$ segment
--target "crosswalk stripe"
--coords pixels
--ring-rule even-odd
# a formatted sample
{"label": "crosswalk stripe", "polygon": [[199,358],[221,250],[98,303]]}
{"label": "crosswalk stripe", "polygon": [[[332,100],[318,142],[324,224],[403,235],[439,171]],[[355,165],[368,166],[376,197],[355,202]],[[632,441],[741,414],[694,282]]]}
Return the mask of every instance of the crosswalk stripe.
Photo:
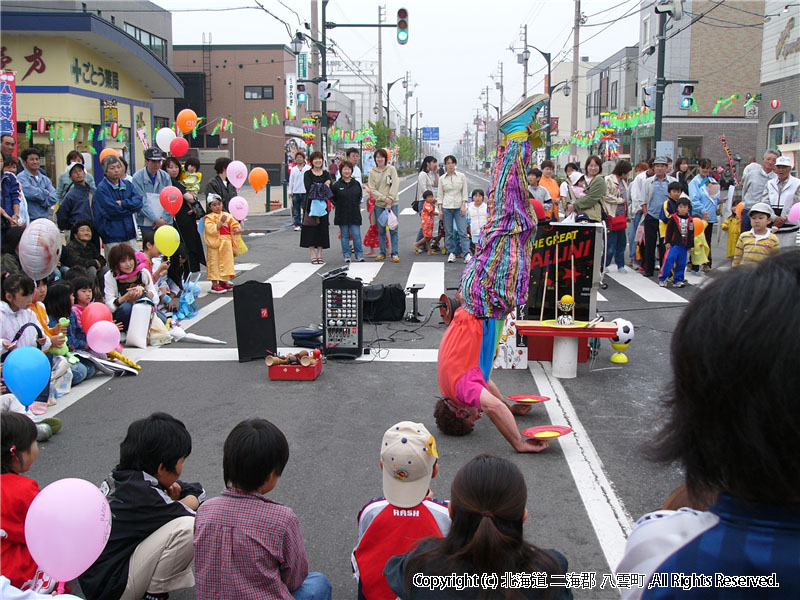
{"label": "crosswalk stripe", "polygon": [[650,279],[629,273],[621,273],[608,272],[607,275],[648,302],[687,303],[687,300],[677,294],[659,286]]}
{"label": "crosswalk stripe", "polygon": [[597,294],[597,301],[602,302],[609,300],[599,292]]}
{"label": "crosswalk stripe", "polygon": [[319,270],[322,265],[316,265],[309,263],[290,263],[289,265],[268,279],[266,282],[272,285],[273,298],[282,298],[295,287]]}
{"label": "crosswalk stripe", "polygon": [[444,263],[440,262],[414,262],[408,277],[406,285],[407,288],[415,284],[424,284],[425,286],[417,295],[421,298],[434,298],[438,299],[444,292]]}
{"label": "crosswalk stripe", "polygon": [[258,263],[238,263],[234,265],[236,272],[242,272],[251,270],[256,268],[261,265]]}
{"label": "crosswalk stripe", "polygon": [[356,262],[350,264],[348,271],[348,277],[356,279],[361,279],[364,284],[369,284],[374,280],[384,263],[368,262],[361,263]]}
{"label": "crosswalk stripe", "polygon": [[419,214],[410,207],[406,207],[408,208],[404,208],[400,213],[400,216],[411,216]]}
{"label": "crosswalk stripe", "polygon": [[[238,361],[238,349],[234,347],[192,348],[176,347],[152,347],[144,350],[132,349],[127,349],[125,354],[138,362],[201,362]],[[357,360],[366,361],[427,363],[436,363],[438,355],[438,349],[417,349],[385,348],[380,350],[373,349],[369,355],[360,356]],[[280,347],[277,353],[281,355],[297,352],[298,348],[290,347]],[[90,391],[99,386],[93,386]]]}

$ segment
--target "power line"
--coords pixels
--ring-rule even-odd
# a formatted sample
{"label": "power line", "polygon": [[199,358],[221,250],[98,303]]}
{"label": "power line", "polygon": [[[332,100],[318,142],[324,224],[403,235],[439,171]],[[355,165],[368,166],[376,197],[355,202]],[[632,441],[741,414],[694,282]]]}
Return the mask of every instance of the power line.
{"label": "power line", "polygon": [[[755,28],[759,28],[763,27],[763,23],[747,24],[731,21],[725,19],[721,19],[716,17],[706,16],[705,18],[710,20],[728,24],[729,26],[716,25],[711,23],[705,22],[699,24],[701,25],[724,28],[737,28],[744,27]],[[695,16],[695,13],[688,12],[685,13],[691,16]]]}
{"label": "power line", "polygon": [[613,10],[618,7],[628,3],[634,0],[625,0],[619,4],[592,14],[585,17],[587,19],[589,19],[600,14]]}
{"label": "power line", "polygon": [[725,0],[718,0],[716,4],[705,12],[699,15],[694,18],[684,27],[679,29],[673,33],[668,37],[665,38],[665,42],[687,29],[724,3]]}
{"label": "power line", "polygon": [[[196,9],[198,8],[172,9],[140,9],[123,7],[119,9],[113,8],[103,9],[108,12],[114,12],[118,9],[120,12],[139,13],[159,13],[168,12],[172,13],[185,12],[198,12],[198,10],[212,12],[223,12],[241,10],[257,10],[262,7],[256,6],[240,6],[238,7],[210,8]],[[70,13],[83,12],[72,8],[62,8],[49,6],[45,7],[39,7],[29,4],[10,4],[4,3],[4,8],[21,8],[29,11],[42,12],[70,12]],[[86,14],[95,14],[87,11]]]}
{"label": "power line", "polygon": [[256,3],[259,8],[280,22],[285,26],[288,35],[290,39],[294,36],[290,25],[285,21],[274,14],[264,7],[261,3],[256,0]]}

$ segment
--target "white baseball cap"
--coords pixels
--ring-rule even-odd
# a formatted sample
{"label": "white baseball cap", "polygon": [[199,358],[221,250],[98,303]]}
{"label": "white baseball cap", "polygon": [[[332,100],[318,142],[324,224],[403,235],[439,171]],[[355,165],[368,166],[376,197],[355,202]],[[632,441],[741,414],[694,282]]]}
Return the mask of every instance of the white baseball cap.
{"label": "white baseball cap", "polygon": [[783,166],[792,167],[792,161],[790,157],[788,156],[781,156],[776,159],[775,166]]}
{"label": "white baseball cap", "polygon": [[391,426],[385,433],[381,443],[381,454],[383,477],[383,492],[385,497],[391,504],[400,508],[414,507],[423,501],[428,492],[434,466],[438,458],[435,439],[423,424],[406,421]]}

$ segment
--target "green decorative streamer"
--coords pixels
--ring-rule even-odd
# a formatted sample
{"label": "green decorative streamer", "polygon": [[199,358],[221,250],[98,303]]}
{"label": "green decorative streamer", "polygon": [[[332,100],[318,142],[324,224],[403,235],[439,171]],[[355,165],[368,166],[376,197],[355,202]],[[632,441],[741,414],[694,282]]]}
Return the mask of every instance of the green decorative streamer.
{"label": "green decorative streamer", "polygon": [[59,122],[57,132],[57,139],[60,141],[64,141],[65,137],[64,136],[63,126],[62,126],[61,122]]}
{"label": "green decorative streamer", "polygon": [[258,120],[255,113],[252,113],[253,121],[253,129],[256,130],[260,127],[259,126]]}
{"label": "green decorative streamer", "polygon": [[274,124],[280,125],[280,119],[277,110],[273,110],[271,116],[271,123]]}
{"label": "green decorative streamer", "polygon": [[101,127],[98,134],[97,139],[97,141],[103,141],[105,138],[105,127]]}
{"label": "green decorative streamer", "polygon": [[220,126],[219,122],[218,122],[213,129],[211,133],[212,136],[217,134],[219,130]]}
{"label": "green decorative streamer", "polygon": [[78,131],[78,124],[74,122],[73,123],[73,129],[68,139],[69,141],[73,141],[76,139]]}
{"label": "green decorative streamer", "polygon": [[265,112],[262,112],[261,117],[261,126],[266,128],[269,124],[269,119],[266,115]]}

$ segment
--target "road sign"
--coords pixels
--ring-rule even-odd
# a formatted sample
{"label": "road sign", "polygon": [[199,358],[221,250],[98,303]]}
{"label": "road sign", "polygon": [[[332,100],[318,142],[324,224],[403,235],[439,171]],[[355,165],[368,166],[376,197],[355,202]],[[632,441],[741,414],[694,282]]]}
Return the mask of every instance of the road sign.
{"label": "road sign", "polygon": [[307,79],[308,75],[307,68],[307,53],[297,53],[297,75],[299,79]]}
{"label": "road sign", "polygon": [[439,127],[424,127],[421,129],[422,133],[422,141],[439,141]]}

